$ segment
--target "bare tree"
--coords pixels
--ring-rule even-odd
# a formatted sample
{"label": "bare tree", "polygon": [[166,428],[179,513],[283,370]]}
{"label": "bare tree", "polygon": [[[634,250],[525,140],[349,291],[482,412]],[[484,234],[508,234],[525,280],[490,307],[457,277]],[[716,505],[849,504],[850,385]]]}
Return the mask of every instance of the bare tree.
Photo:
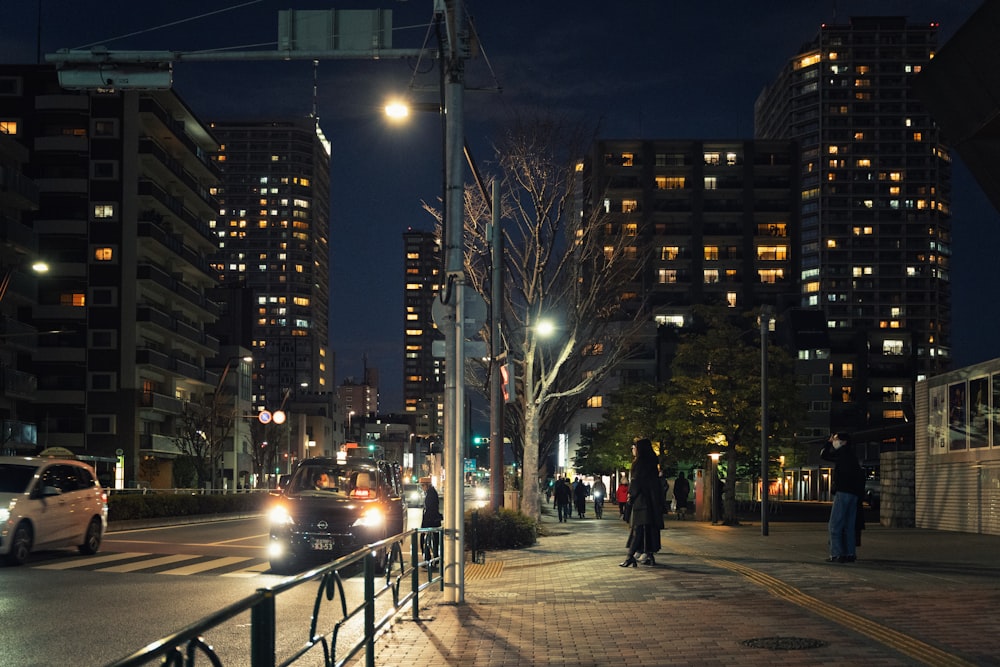
{"label": "bare tree", "polygon": [[202,402],[192,400],[184,404],[178,422],[178,426],[174,441],[180,452],[191,457],[195,466],[199,486],[203,486],[206,481],[215,484],[214,472],[220,469],[225,446],[232,434],[235,415],[235,410],[231,404],[227,405],[218,392],[214,392]]}
{"label": "bare tree", "polygon": [[[539,516],[539,472],[570,420],[623,360],[632,355],[637,334],[648,321],[640,297],[645,291],[634,287],[645,262],[642,243],[628,233],[627,218],[587,204],[593,200],[582,175],[585,152],[593,142],[593,133],[579,124],[545,116],[517,117],[495,148],[495,168],[501,183],[504,250],[503,304],[490,303],[490,249],[486,232],[492,216],[480,190],[468,189],[466,200],[466,272],[470,284],[484,297],[494,313],[500,311],[502,344],[515,365],[516,401],[506,409],[505,429],[522,461],[522,511],[531,516]],[[539,325],[549,321],[555,326],[550,338]]]}

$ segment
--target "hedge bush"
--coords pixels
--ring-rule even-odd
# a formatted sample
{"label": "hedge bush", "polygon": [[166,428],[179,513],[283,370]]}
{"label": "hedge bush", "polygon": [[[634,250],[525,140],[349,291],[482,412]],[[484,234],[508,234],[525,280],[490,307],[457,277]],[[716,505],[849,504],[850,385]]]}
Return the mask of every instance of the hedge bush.
{"label": "hedge bush", "polygon": [[[472,549],[474,544],[478,550],[514,549],[534,545],[537,539],[538,527],[535,519],[515,510],[500,508],[495,514],[490,509],[466,511],[464,519],[465,543],[467,548]],[[472,515],[476,513],[476,534],[473,535]]]}
{"label": "hedge bush", "polygon": [[109,521],[115,521],[201,515],[263,512],[270,497],[268,493],[246,493],[221,495],[154,493],[145,494],[111,494],[108,500],[109,514]]}

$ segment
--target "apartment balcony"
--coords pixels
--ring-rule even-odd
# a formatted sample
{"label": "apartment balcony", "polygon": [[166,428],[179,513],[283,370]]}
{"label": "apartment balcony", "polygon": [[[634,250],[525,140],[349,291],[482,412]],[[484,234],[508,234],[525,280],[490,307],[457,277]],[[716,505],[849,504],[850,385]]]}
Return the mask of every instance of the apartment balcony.
{"label": "apartment balcony", "polygon": [[[191,139],[186,130],[184,123],[175,119],[153,98],[145,97],[139,100],[139,112],[156,121],[173,134],[197,161],[201,168],[205,170],[206,176],[216,179],[220,179],[221,175],[219,170],[208,154]],[[158,137],[161,132],[155,132]]]}
{"label": "apartment balcony", "polygon": [[140,138],[139,143],[139,157],[148,156],[147,163],[154,163],[160,166],[159,171],[163,172],[168,178],[172,177],[181,183],[199,198],[204,206],[213,213],[217,213],[220,207],[217,199],[186,169],[181,161],[170,156],[164,148],[151,138]]}
{"label": "apartment balcony", "polygon": [[177,445],[175,438],[171,436],[159,434],[140,434],[139,446],[141,453],[152,453],[176,456],[182,454]]}
{"label": "apartment balcony", "polygon": [[[0,340],[5,348],[21,352],[31,352],[37,346],[37,328],[3,314],[0,318]],[[7,297],[11,294],[9,289]]]}
{"label": "apartment balcony", "polygon": [[29,400],[35,399],[37,394],[37,377],[32,374],[20,371],[4,366],[0,366],[0,386],[4,397],[12,399]]}
{"label": "apartment balcony", "polygon": [[138,186],[138,196],[149,198],[152,204],[152,208],[165,217],[178,219],[196,231],[201,237],[215,248],[215,240],[208,225],[185,207],[182,199],[170,194],[156,183],[147,179],[139,179]]}
{"label": "apartment balcony", "polygon": [[172,375],[179,375],[185,378],[204,382],[208,382],[208,376],[205,370],[196,364],[183,360],[173,354],[169,354],[149,348],[136,348],[136,364],[153,367]]}
{"label": "apartment balcony", "polygon": [[153,264],[143,263],[137,266],[137,279],[141,281],[147,280],[165,289],[167,293],[175,297],[179,297],[191,305],[196,307],[209,316],[215,318],[220,317],[220,309],[218,304],[202,295],[190,286],[168,274],[165,270]]}
{"label": "apartment balcony", "polygon": [[[195,326],[167,313],[148,305],[141,305],[137,308],[136,317],[137,322],[141,324],[148,324],[156,326],[202,348],[208,357],[218,355],[219,343],[217,339],[204,333]],[[204,369],[197,369],[197,374],[189,376],[200,378],[204,375]]]}
{"label": "apartment balcony", "polygon": [[139,395],[139,407],[149,409],[158,412],[170,414],[180,414],[182,407],[182,401],[177,398],[154,392],[144,392]]}
{"label": "apartment balcony", "polygon": [[23,175],[19,170],[0,164],[0,205],[5,208],[11,208],[21,210],[37,210],[39,203],[39,188],[34,182]]}

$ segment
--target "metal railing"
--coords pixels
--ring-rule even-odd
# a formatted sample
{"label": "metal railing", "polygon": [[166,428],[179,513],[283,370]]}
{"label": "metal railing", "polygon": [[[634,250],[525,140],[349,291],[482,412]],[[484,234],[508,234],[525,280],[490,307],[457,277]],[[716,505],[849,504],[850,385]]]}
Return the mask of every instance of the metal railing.
{"label": "metal railing", "polygon": [[[324,666],[342,667],[364,648],[366,666],[375,667],[374,650],[376,635],[405,605],[410,604],[413,621],[419,621],[419,593],[436,584],[444,591],[440,552],[428,560],[422,560],[421,535],[436,545],[443,544],[443,530],[439,528],[420,528],[374,543],[330,563],[295,576],[273,586],[257,589],[255,593],[224,608],[113,663],[107,667],[137,667],[161,659],[157,664],[180,667],[195,666],[200,655],[207,663],[217,667],[225,664],[209,642],[205,634],[249,611],[251,616],[247,653],[234,659],[233,663],[253,667],[287,667],[315,650],[322,649]],[[277,630],[276,599],[278,595],[314,582],[318,583],[305,642],[286,659],[277,660]],[[359,564],[363,563],[364,595],[360,603],[349,609],[343,583],[343,572]],[[345,623],[363,616],[363,636],[338,659],[338,635]],[[325,635],[318,632],[318,621],[321,611],[335,611],[338,600],[340,618]],[[380,619],[376,619],[375,600],[391,593],[393,607]],[[384,572],[379,574],[375,554],[384,550],[388,553]],[[409,540],[410,564],[403,562],[403,546]],[[402,595],[403,583],[408,578],[410,582],[409,591]],[[421,574],[425,572],[427,581],[421,582]],[[377,580],[382,585],[376,590]]]}

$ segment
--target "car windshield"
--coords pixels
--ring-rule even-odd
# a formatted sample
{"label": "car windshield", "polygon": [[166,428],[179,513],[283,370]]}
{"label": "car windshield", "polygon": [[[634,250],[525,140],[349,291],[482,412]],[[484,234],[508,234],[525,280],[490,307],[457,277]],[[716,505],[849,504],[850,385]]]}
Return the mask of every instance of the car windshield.
{"label": "car windshield", "polygon": [[290,484],[290,490],[294,493],[310,492],[320,494],[336,494],[353,498],[375,499],[378,495],[377,472],[373,469],[345,465],[319,466],[310,465],[298,468]]}
{"label": "car windshield", "polygon": [[7,493],[25,493],[37,469],[36,466],[13,464],[0,464],[0,492]]}

